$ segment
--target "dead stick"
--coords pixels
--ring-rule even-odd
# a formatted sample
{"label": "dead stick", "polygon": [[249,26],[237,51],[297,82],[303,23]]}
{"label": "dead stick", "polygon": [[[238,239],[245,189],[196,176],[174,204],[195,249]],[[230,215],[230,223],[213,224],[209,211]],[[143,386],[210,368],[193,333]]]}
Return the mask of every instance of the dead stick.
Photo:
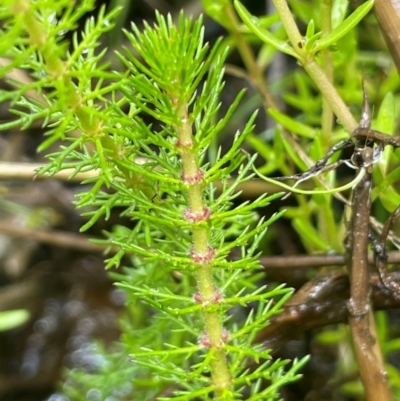
{"label": "dead stick", "polygon": [[[298,255],[276,256],[268,256],[260,258],[260,262],[264,269],[269,270],[279,268],[277,269],[282,269],[305,268],[303,269],[331,266],[344,266],[346,263],[345,256],[341,254],[331,255],[326,254],[326,255],[320,254],[322,255]],[[400,263],[400,251],[387,251],[388,263]],[[371,266],[374,262],[374,257],[371,252],[368,256],[368,262]]]}
{"label": "dead stick", "polygon": [[[62,170],[51,176],[48,174],[38,175],[36,172],[46,165],[42,163],[26,163],[0,162],[0,179],[25,180],[32,180],[55,179],[62,181],[75,182],[80,182],[97,177],[99,174],[99,170],[90,170],[88,171],[75,173],[75,169],[71,168]],[[237,191],[241,191],[249,197],[257,197],[266,192],[271,193],[281,192],[281,188],[276,185],[267,183],[257,179],[253,179],[250,181],[241,183],[237,188]],[[222,190],[223,185],[221,181],[216,181],[215,185],[218,190]],[[143,164],[146,159],[138,157],[134,161],[139,164]],[[235,179],[229,180],[229,184],[234,183]],[[312,187],[305,186],[305,188],[310,188]]]}
{"label": "dead stick", "polygon": [[386,250],[386,243],[390,230],[390,228],[393,223],[400,215],[400,207],[399,205],[391,215],[383,227],[380,238],[378,242],[379,247],[374,249],[375,255],[376,267],[380,275],[381,279],[385,286],[391,289],[392,291],[400,293],[400,284],[396,281],[390,280],[390,272],[387,266],[388,262],[388,258]]}
{"label": "dead stick", "polygon": [[377,339],[373,313],[371,308],[367,250],[368,244],[369,220],[371,201],[370,193],[371,189],[371,174],[369,170],[363,179],[354,189],[352,207],[352,222],[346,245],[348,252],[348,266],[350,282],[350,299],[348,303],[349,317],[349,323],[351,330],[362,383],[364,387],[367,401],[388,401],[392,400],[382,356]]}
{"label": "dead stick", "polygon": [[33,239],[45,243],[60,247],[62,248],[75,249],[88,252],[103,252],[107,249],[107,245],[95,244],[89,242],[89,237],[81,234],[75,234],[61,231],[51,230],[43,230],[23,227],[19,227],[9,223],[0,221],[0,232],[9,236],[27,238]]}
{"label": "dead stick", "polygon": [[400,74],[400,0],[375,0],[374,7],[374,11],[387,45],[392,56],[395,64]]}
{"label": "dead stick", "polygon": [[[15,237],[35,239],[40,242],[64,248],[75,249],[91,252],[104,252],[108,247],[107,245],[95,244],[89,242],[90,237],[86,236],[82,234],[66,232],[58,230],[48,230],[20,227],[10,223],[0,221],[0,232]],[[346,264],[344,255],[339,254],[335,255],[300,255],[272,256],[260,258],[260,262],[266,271],[273,269],[316,268],[330,266],[343,266]],[[387,251],[388,263],[400,263],[400,251]],[[375,261],[372,253],[368,255],[368,263],[372,265]],[[117,250],[112,248],[111,253]]]}

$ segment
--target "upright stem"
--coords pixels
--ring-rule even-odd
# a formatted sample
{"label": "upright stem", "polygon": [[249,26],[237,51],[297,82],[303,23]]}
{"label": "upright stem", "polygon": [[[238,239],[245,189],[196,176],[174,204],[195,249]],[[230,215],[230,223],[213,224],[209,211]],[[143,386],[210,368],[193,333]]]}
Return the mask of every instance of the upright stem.
{"label": "upright stem", "polygon": [[[230,393],[231,377],[225,352],[223,348],[224,340],[224,330],[219,312],[208,312],[206,307],[218,301],[216,295],[218,291],[214,285],[211,266],[211,261],[214,255],[214,251],[209,244],[209,230],[206,223],[198,226],[193,224],[192,235],[192,241],[193,245],[191,253],[194,262],[199,265],[197,272],[197,279],[200,301],[204,306],[203,315],[205,328],[204,337],[201,341],[213,354],[211,361],[211,375],[217,398],[224,400],[224,394]],[[193,137],[187,103],[179,105],[179,99],[173,99],[173,103],[177,106],[181,124],[177,127],[178,143],[181,153],[183,168],[183,179],[187,187],[189,203],[188,216],[195,216],[195,221],[207,220],[208,212],[202,198],[203,173],[198,165],[196,153],[193,149]]]}
{"label": "upright stem", "polygon": [[399,73],[400,73],[400,0],[375,0],[374,7],[374,11],[389,50]]}
{"label": "upright stem", "polygon": [[355,130],[358,124],[343,101],[333,85],[329,80],[324,72],[316,62],[313,56],[305,52],[303,45],[303,38],[300,33],[288,6],[286,0],[272,0],[275,6],[288,35],[290,41],[294,49],[297,53],[299,57],[299,60],[303,67],[310,76],[340,121],[347,131],[351,133]]}
{"label": "upright stem", "polygon": [[280,17],[282,23],[284,27],[290,41],[294,49],[302,59],[305,55],[305,51],[303,48],[303,37],[300,33],[290,10],[286,1],[284,0],[273,0],[274,5]]}
{"label": "upright stem", "polygon": [[[370,224],[372,176],[373,158],[373,147],[367,146],[363,137],[359,136],[355,144],[355,152],[352,158],[359,167],[367,169],[363,179],[354,187],[352,202],[352,218],[350,230],[345,241],[348,255],[347,264],[350,282],[350,300],[348,301],[349,323],[351,329],[360,375],[365,391],[367,401],[391,401],[392,399],[379,343],[377,337],[373,313],[370,300],[370,274],[368,268],[368,248]],[[366,90],[363,84],[364,96],[360,126],[356,132],[370,134],[371,116]]]}
{"label": "upright stem", "polygon": [[[326,195],[325,197],[326,201],[319,212],[319,227],[320,225],[322,235],[326,235],[327,240],[331,244],[333,249],[337,250],[341,249],[341,246],[337,230],[337,226],[335,223],[329,199]],[[326,151],[332,146],[331,137],[333,121],[333,111],[326,97],[322,97],[322,114],[321,118],[322,136],[322,148]],[[332,29],[332,0],[320,0],[320,18],[322,37],[323,37],[330,33]],[[328,81],[333,85],[333,72],[334,72],[332,55],[329,50],[323,50],[321,53],[321,67],[325,74]]]}
{"label": "upright stem", "polygon": [[239,26],[239,22],[235,10],[230,2],[226,9],[227,18],[232,22],[229,25],[230,33],[234,39],[244,64],[257,89],[262,95],[264,102],[264,107],[266,111],[270,107],[278,109],[276,102],[269,92],[262,71],[256,61],[252,50],[248,43],[248,42],[238,28]]}
{"label": "upright stem", "polygon": [[358,125],[355,119],[331,82],[327,78],[324,72],[314,59],[308,58],[302,61],[302,65],[319,89],[322,94],[327,100],[334,113],[347,131],[350,133],[356,129]]}
{"label": "upright stem", "polygon": [[354,189],[352,204],[352,223],[347,241],[348,257],[348,267],[351,287],[350,291],[351,295],[348,305],[349,315],[349,324],[351,329],[360,375],[365,391],[367,401],[391,401],[392,397],[390,391],[387,376],[377,338],[373,313],[371,309],[368,264],[368,238],[371,201],[370,193],[371,189],[371,173],[367,172],[363,179]]}
{"label": "upright stem", "polygon": [[[332,109],[329,104],[329,103],[324,96],[322,106],[322,123],[323,145],[327,150],[331,145],[330,137],[332,128],[333,118]],[[320,0],[320,9],[321,31],[323,37],[330,33],[332,29],[332,20],[331,16],[332,12],[332,0]],[[321,62],[322,68],[325,73],[327,80],[333,84],[333,77],[334,71],[332,54],[329,50],[325,49],[321,51]]]}

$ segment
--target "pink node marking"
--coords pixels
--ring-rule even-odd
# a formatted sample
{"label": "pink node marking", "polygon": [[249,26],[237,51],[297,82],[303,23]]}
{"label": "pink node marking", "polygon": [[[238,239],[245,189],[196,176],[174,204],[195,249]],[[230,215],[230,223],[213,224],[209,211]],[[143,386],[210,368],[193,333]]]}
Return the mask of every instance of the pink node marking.
{"label": "pink node marking", "polygon": [[[211,341],[209,337],[206,332],[203,332],[200,336],[198,343],[205,348],[209,348],[212,346]],[[228,331],[225,329],[222,330],[221,338],[219,342],[216,347],[219,348],[223,346],[229,339],[230,336]]]}
{"label": "pink node marking", "polygon": [[203,265],[208,263],[212,260],[215,255],[215,249],[210,246],[208,246],[207,252],[203,253],[195,253],[193,249],[190,252],[192,259],[195,263]]}
{"label": "pink node marking", "polygon": [[187,176],[186,174],[182,173],[182,179],[185,184],[189,184],[191,185],[196,184],[202,181],[204,177],[204,172],[201,170],[197,170],[199,171],[195,174],[191,176]]}
{"label": "pink node marking", "polygon": [[193,296],[193,298],[194,302],[199,303],[203,302],[202,301],[202,297],[200,293],[201,292],[196,292]]}
{"label": "pink node marking", "polygon": [[179,139],[175,144],[176,147],[181,149],[184,148],[192,148],[194,144],[193,141],[189,140],[182,142]]}
{"label": "pink node marking", "polygon": [[183,213],[184,218],[188,221],[192,223],[194,223],[199,222],[203,220],[207,220],[210,216],[211,215],[211,211],[208,207],[204,207],[202,212],[194,212],[189,208],[184,210]]}
{"label": "pink node marking", "polygon": [[218,290],[215,290],[214,294],[213,295],[212,300],[214,303],[218,303],[222,302],[223,298],[223,294]]}
{"label": "pink node marking", "polygon": [[211,342],[207,334],[206,333],[202,333],[199,339],[199,344],[206,348],[210,348],[211,344]]}
{"label": "pink node marking", "polygon": [[207,307],[211,305],[212,304],[216,304],[221,303],[223,299],[223,295],[219,290],[215,290],[210,300],[203,300],[203,298],[200,292],[196,292],[193,296],[192,298],[195,303],[202,304],[202,306]]}
{"label": "pink node marking", "polygon": [[230,336],[229,333],[226,329],[223,329],[222,334],[222,339],[223,343],[226,343],[229,339]]}

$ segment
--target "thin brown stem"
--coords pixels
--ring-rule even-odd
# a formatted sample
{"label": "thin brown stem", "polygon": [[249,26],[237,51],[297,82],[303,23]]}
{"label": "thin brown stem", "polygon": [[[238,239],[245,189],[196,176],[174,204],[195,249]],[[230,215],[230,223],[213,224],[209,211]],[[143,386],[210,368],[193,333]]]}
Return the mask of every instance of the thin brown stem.
{"label": "thin brown stem", "polygon": [[374,11],[387,45],[399,73],[400,73],[400,0],[375,0],[374,7]]}
{"label": "thin brown stem", "polygon": [[[335,255],[299,255],[277,256],[262,257],[260,260],[261,265],[267,270],[276,269],[284,269],[303,268],[303,269],[324,267],[329,266],[344,266],[346,263],[345,256],[340,254]],[[387,253],[387,259],[388,263],[400,263],[400,251],[391,251]],[[371,252],[368,256],[368,264],[371,265],[374,263],[374,256]]]}
{"label": "thin brown stem", "polygon": [[348,266],[350,282],[350,299],[348,303],[349,317],[349,323],[351,330],[362,383],[364,387],[367,401],[388,401],[392,399],[387,379],[387,374],[383,364],[383,358],[378,344],[373,314],[370,303],[370,291],[367,252],[368,243],[369,221],[371,202],[370,192],[371,188],[371,173],[367,172],[363,179],[355,188],[353,193],[352,222],[346,245],[348,250]]}
{"label": "thin brown stem", "polygon": [[[14,237],[15,237],[32,239],[44,243],[56,246],[61,248],[74,249],[87,252],[103,252],[107,249],[107,245],[94,244],[89,242],[89,237],[81,234],[76,234],[53,230],[42,230],[35,228],[36,229],[31,228],[19,227],[14,224],[3,221],[0,221],[0,233]],[[117,252],[116,247],[112,251]]]}
{"label": "thin brown stem", "polygon": [[[77,234],[65,232],[58,230],[44,230],[19,227],[7,222],[0,222],[0,232],[7,235],[15,237],[33,239],[40,242],[63,248],[74,249],[90,252],[104,252],[108,247],[107,245],[95,244],[89,242],[89,237],[82,234]],[[340,254],[334,255],[300,255],[274,256],[264,257],[260,258],[260,263],[266,270],[302,268],[304,269],[315,268],[330,266],[345,266],[345,256]],[[400,251],[389,251],[387,254],[387,262],[394,264],[400,263]],[[369,265],[374,264],[374,257],[371,253],[367,256]],[[113,248],[109,251],[112,253],[118,250]]]}
{"label": "thin brown stem", "polygon": [[387,267],[388,263],[388,256],[386,250],[386,242],[388,238],[390,231],[391,226],[396,219],[400,216],[400,207],[399,205],[391,215],[383,227],[380,238],[379,240],[373,242],[374,248],[374,253],[376,265],[378,271],[380,275],[381,280],[385,286],[395,292],[400,293],[400,285],[398,281],[394,281],[390,279],[390,272]]}
{"label": "thin brown stem", "polygon": [[367,255],[369,222],[369,215],[371,204],[370,192],[371,188],[371,174],[368,172],[359,184],[355,187],[353,198],[353,206],[352,210],[353,214],[352,224],[349,235],[347,239],[347,247],[349,251],[348,262],[350,281],[352,285],[352,292],[349,307],[350,313],[354,316],[362,316],[366,315],[369,309],[368,261]]}
{"label": "thin brown stem", "polygon": [[[283,312],[272,319],[269,325],[258,333],[255,342],[263,344],[265,348],[276,351],[288,341],[296,338],[306,331],[334,324],[347,323],[349,318],[349,313],[346,305],[348,300],[350,289],[348,275],[341,270],[325,274],[318,274],[302,286],[284,306]],[[377,274],[369,277],[371,289],[371,300],[375,310],[385,310],[400,307],[400,294],[388,290],[381,282]],[[397,280],[398,274],[393,272],[392,280]]]}

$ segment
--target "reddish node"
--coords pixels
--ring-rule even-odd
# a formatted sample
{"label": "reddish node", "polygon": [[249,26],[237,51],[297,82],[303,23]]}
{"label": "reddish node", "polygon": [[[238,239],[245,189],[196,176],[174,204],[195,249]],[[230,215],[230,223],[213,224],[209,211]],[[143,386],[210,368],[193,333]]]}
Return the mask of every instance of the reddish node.
{"label": "reddish node", "polygon": [[219,290],[215,290],[210,300],[203,300],[203,298],[200,292],[196,292],[193,296],[193,301],[197,303],[201,303],[203,307],[207,307],[211,305],[212,304],[216,304],[221,303],[223,299],[223,295],[222,294]]}
{"label": "reddish node", "polygon": [[175,144],[176,147],[180,149],[185,148],[192,148],[194,145],[193,141],[189,140],[182,142],[179,140],[177,140],[177,142]]}
{"label": "reddish node", "polygon": [[182,175],[182,179],[185,184],[189,184],[191,185],[196,184],[202,181],[204,177],[204,172],[201,170],[197,170],[199,171],[195,174],[191,176],[188,176],[183,173]]}
{"label": "reddish node", "polygon": [[200,293],[201,292],[196,292],[193,296],[193,298],[194,302],[199,303],[203,302],[202,301],[202,297]]}
{"label": "reddish node", "polygon": [[[209,337],[206,332],[203,332],[200,337],[198,343],[205,348],[210,348],[211,346],[211,341]],[[221,339],[218,344],[217,347],[218,348],[222,347],[226,342],[228,342],[230,336],[228,331],[225,329],[224,328],[221,335]]]}
{"label": "reddish node", "polygon": [[221,303],[223,299],[223,295],[219,290],[215,290],[214,295],[213,293],[212,301],[215,303]]}
{"label": "reddish node", "polygon": [[210,348],[211,344],[211,342],[207,334],[206,333],[202,333],[199,339],[199,344],[204,347],[206,348]]}
{"label": "reddish node", "polygon": [[190,251],[192,259],[194,262],[195,263],[203,265],[204,264],[208,264],[213,258],[215,254],[215,249],[210,246],[208,246],[208,248],[206,252],[201,254],[199,253],[195,253],[193,249]]}
{"label": "reddish node", "polygon": [[204,207],[202,211],[197,213],[193,212],[190,208],[184,210],[183,213],[184,218],[188,221],[192,223],[200,222],[201,221],[206,220],[210,217],[211,213],[211,211],[208,207]]}
{"label": "reddish node", "polygon": [[228,331],[225,329],[223,329],[221,338],[223,342],[224,343],[228,342],[230,336]]}

